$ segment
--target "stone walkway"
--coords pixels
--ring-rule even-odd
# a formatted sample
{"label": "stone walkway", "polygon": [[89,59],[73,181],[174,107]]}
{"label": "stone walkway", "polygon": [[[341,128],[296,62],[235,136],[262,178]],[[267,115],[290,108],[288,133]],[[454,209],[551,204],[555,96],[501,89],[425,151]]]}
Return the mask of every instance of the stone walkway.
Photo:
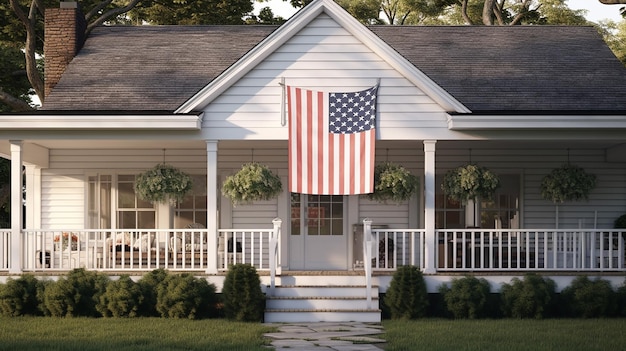
{"label": "stone walkway", "polygon": [[385,341],[376,336],[383,332],[383,327],[379,324],[352,322],[321,322],[319,323],[295,323],[283,324],[277,323],[268,325],[277,327],[280,331],[265,334],[265,336],[272,339],[271,345],[278,351],[294,350],[303,351],[319,351],[326,350],[349,351],[382,351]]}

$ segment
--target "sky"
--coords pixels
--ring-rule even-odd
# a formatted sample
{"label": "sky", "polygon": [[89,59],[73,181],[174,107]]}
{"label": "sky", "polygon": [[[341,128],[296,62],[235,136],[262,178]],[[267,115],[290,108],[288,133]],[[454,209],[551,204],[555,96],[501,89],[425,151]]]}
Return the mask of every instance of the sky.
{"label": "sky", "polygon": [[[605,5],[596,0],[567,0],[568,6],[573,9],[584,9],[588,11],[586,18],[591,21],[596,22],[603,19],[609,19],[618,22],[622,19],[619,12],[619,8],[626,5]],[[268,6],[270,6],[275,15],[279,15],[285,18],[288,18],[296,12],[296,9],[292,8],[288,1],[276,0],[270,0],[269,2],[257,3],[255,4],[256,12],[261,8]]]}

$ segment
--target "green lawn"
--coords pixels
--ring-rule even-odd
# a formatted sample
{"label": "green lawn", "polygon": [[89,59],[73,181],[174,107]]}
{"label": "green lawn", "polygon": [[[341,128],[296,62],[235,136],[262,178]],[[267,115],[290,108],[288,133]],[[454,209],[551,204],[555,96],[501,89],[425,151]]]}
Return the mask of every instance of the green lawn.
{"label": "green lawn", "polygon": [[385,334],[382,338],[387,340],[386,351],[452,350],[456,351],[471,350],[518,351],[525,350],[540,351],[544,350],[591,351],[607,351],[626,350],[626,319],[567,319],[521,320],[502,319],[492,320],[448,320],[425,319],[416,321],[384,321]]}
{"label": "green lawn", "polygon": [[[198,321],[156,318],[74,318],[23,317],[19,318],[0,318],[0,350],[117,350],[186,350],[255,351],[268,350],[263,346],[269,344],[269,340],[263,338],[263,334],[275,329],[258,323],[239,323],[220,319],[202,320]],[[385,351],[487,350],[508,351],[528,350],[537,351],[547,350],[556,351],[626,350],[626,319],[574,319],[516,320],[507,319],[487,320],[456,320],[424,319],[415,321],[384,321],[385,334],[381,337],[387,340]]]}
{"label": "green lawn", "polygon": [[262,337],[263,333],[275,330],[258,323],[239,323],[227,321],[223,319],[199,320],[200,321],[156,318],[130,318],[126,319],[102,318],[75,318],[23,317],[21,318],[0,318],[0,350],[69,350],[95,350],[113,350],[117,351],[128,350],[138,351],[145,350],[190,350],[243,351],[268,350],[262,346],[270,343]]}

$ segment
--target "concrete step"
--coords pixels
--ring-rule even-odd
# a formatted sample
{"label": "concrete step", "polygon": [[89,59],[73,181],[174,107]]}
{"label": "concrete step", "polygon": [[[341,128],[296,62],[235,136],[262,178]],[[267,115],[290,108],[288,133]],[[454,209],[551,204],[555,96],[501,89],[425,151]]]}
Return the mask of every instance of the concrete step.
{"label": "concrete step", "polygon": [[379,307],[378,294],[372,295],[372,301],[368,304],[367,299],[363,297],[337,297],[319,296],[281,297],[266,297],[266,308],[274,310],[279,309],[293,309],[306,310],[315,309],[338,310],[348,307],[352,309],[360,310],[373,308],[378,309]]}
{"label": "concrete step", "polygon": [[268,295],[266,301],[265,322],[282,322],[286,323],[297,322],[347,322],[352,321],[377,323],[381,321],[381,312],[379,308],[378,287],[372,287],[371,292],[372,301],[368,303],[367,298],[366,287],[349,285],[345,286],[329,286],[310,285],[306,286],[276,286],[274,290],[267,289]]}
{"label": "concrete step", "polygon": [[381,323],[381,310],[266,310],[264,323],[300,323],[323,322],[351,322],[349,321],[368,323]]}
{"label": "concrete step", "polygon": [[[271,292],[271,296],[289,297],[313,296],[318,297],[322,296],[333,297],[366,297],[366,286],[346,285],[334,285],[330,286],[308,285],[298,285],[296,286],[286,285],[276,286],[274,292]],[[378,286],[371,286],[371,296],[378,296],[379,291]]]}

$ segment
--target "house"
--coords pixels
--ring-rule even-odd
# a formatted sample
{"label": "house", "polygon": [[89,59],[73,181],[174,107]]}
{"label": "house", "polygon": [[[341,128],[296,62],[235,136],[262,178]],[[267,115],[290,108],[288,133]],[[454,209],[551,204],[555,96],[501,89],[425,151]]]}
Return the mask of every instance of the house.
{"label": "house", "polygon": [[[376,297],[385,291],[397,266],[411,264],[422,268],[430,291],[464,273],[488,278],[493,287],[530,271],[551,276],[562,289],[578,274],[602,277],[622,285],[625,268],[624,229],[614,229],[614,221],[626,212],[626,71],[592,27],[546,26],[489,27],[485,26],[363,26],[331,0],[315,0],[281,26],[116,26],[96,28],[82,45],[75,29],[78,9],[69,2],[46,13],[46,101],[38,113],[0,116],[0,150],[12,163],[12,227],[0,233],[0,271],[2,278],[26,272],[52,276],[80,266],[117,275],[124,273],[140,274],[158,267],[195,273],[220,286],[229,263],[253,263],[267,285],[269,320],[326,320],[359,319],[354,310],[372,313],[365,320],[380,320]],[[289,193],[289,134],[285,86],[328,92],[358,92],[377,85],[374,162],[395,162],[420,177],[420,191],[409,200],[398,203],[379,203],[364,196]],[[265,164],[282,178],[285,190],[278,198],[235,206],[219,192],[223,180],[249,161]],[[132,187],[136,175],[162,162],[176,167],[194,176],[193,193],[176,206],[139,200]],[[492,200],[465,204],[447,199],[440,186],[445,172],[471,162],[497,172],[502,183]],[[540,195],[542,178],[567,162],[596,175],[596,184],[587,200],[555,204]],[[336,310],[341,306],[316,305],[319,297],[294,306],[274,296],[281,294],[318,297],[327,292],[333,296],[362,296],[366,302],[352,300],[344,314],[324,315],[318,310]],[[26,184],[23,212],[21,192],[22,175]],[[300,311],[290,316],[279,315],[287,309]]]}

